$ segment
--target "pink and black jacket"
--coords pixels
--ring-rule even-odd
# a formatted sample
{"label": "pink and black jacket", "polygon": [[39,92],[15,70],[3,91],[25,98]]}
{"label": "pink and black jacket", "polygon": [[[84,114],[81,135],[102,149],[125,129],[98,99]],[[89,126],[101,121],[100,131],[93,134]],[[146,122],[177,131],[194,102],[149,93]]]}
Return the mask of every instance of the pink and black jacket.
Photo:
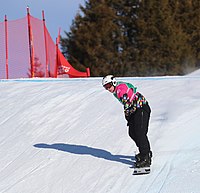
{"label": "pink and black jacket", "polygon": [[124,106],[124,111],[126,116],[128,116],[133,113],[139,108],[140,108],[144,107],[142,106],[148,103],[147,102],[145,98],[141,93],[137,92],[137,88],[132,85],[132,84],[125,82],[117,82],[117,87],[116,85],[115,90],[113,94]]}

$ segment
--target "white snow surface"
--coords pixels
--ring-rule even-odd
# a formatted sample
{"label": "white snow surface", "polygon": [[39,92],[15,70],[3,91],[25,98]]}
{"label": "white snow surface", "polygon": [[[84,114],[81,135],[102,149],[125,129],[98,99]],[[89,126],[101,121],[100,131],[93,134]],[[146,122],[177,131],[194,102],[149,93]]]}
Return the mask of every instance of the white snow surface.
{"label": "white snow surface", "polygon": [[101,86],[101,78],[75,79],[34,79],[0,80],[0,193],[200,193],[200,72],[194,75],[170,77],[126,78],[117,78],[121,80],[131,82],[149,101],[152,111],[148,135],[153,153],[153,161],[150,174],[136,176],[132,175],[133,171],[131,167],[134,154],[138,152],[135,144],[128,135],[128,129],[124,118],[122,105],[108,92]]}

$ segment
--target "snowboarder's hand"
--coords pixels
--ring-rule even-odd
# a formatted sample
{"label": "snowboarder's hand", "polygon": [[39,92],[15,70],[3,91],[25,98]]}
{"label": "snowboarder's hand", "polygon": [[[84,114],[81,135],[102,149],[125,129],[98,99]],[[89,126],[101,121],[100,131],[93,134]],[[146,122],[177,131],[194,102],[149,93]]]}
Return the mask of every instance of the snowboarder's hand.
{"label": "snowboarder's hand", "polygon": [[127,126],[129,126],[129,121],[127,121]]}
{"label": "snowboarder's hand", "polygon": [[125,118],[127,122],[127,126],[129,126],[129,122],[130,116],[126,116],[125,114]]}

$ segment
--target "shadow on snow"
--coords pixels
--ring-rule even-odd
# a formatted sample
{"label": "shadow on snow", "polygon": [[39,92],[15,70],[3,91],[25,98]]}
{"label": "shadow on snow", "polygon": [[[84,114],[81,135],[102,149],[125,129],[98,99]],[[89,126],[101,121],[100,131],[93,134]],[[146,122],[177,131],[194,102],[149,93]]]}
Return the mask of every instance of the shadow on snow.
{"label": "shadow on snow", "polygon": [[55,149],[61,151],[70,153],[74,154],[83,155],[90,155],[97,158],[101,158],[107,160],[121,163],[133,166],[133,162],[134,156],[115,155],[113,155],[109,152],[105,150],[81,145],[66,144],[62,143],[52,144],[46,144],[40,143],[42,144],[35,144],[34,147],[39,148]]}

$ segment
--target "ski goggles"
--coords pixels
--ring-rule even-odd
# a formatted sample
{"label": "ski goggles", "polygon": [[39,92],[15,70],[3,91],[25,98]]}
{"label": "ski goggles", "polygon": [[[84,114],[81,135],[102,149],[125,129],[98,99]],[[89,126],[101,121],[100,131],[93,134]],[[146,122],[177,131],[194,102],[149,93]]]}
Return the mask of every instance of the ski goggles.
{"label": "ski goggles", "polygon": [[107,90],[113,86],[112,83],[108,83],[104,85],[104,88]]}

